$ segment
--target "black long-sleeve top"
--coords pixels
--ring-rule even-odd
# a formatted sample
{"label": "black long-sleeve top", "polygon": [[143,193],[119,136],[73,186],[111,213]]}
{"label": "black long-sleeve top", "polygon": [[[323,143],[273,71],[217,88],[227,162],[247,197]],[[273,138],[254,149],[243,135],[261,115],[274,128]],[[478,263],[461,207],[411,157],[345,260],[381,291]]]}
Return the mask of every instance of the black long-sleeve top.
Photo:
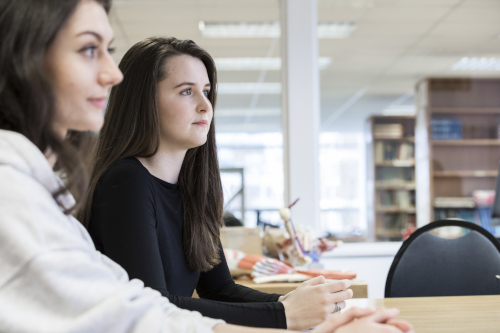
{"label": "black long-sleeve top", "polygon": [[[180,308],[197,311],[208,317],[223,319],[228,323],[247,326],[277,328],[286,328],[286,320],[283,304],[277,301],[280,295],[264,293],[236,284],[231,277],[220,242],[219,247],[220,263],[208,272],[201,272],[190,269],[184,254],[182,238],[183,226],[183,209],[180,190],[176,184],[171,184],[153,176],[136,158],[131,157],[117,161],[105,172],[98,182],[94,193],[89,231],[97,249],[122,266],[128,273],[130,278],[136,278],[142,280],[146,286],[157,290]],[[195,288],[201,299],[190,298]]]}

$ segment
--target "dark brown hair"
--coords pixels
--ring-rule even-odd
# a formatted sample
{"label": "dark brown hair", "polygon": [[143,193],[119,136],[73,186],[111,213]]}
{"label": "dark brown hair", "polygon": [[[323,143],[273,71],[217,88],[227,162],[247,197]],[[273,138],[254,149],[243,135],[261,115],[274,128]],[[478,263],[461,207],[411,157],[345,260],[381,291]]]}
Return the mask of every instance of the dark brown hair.
{"label": "dark brown hair", "polygon": [[[190,40],[180,40],[170,37],[152,37],[135,44],[124,56],[118,66],[125,76],[122,83],[112,88],[103,127],[99,135],[93,158],[94,162],[91,173],[91,179],[85,203],[78,219],[88,228],[91,218],[91,211],[94,191],[98,181],[105,171],[114,163],[123,158],[132,156],[141,157],[151,157],[156,153],[159,145],[160,133],[157,99],[158,95],[157,86],[167,75],[167,62],[170,57],[181,55],[189,55],[200,59],[205,65],[212,89],[207,97],[215,108],[217,76],[214,61],[208,53]],[[218,246],[222,221],[223,199],[216,147],[214,121],[208,132],[207,142],[201,146],[188,150],[183,161],[178,181],[184,208],[183,241],[184,253],[191,268],[200,271],[208,271],[220,262]]]}
{"label": "dark brown hair", "polygon": [[[65,207],[58,199],[61,194],[71,191],[77,200],[85,193],[86,185],[86,179],[84,170],[79,154],[79,150],[83,139],[87,133],[70,132],[66,141],[53,130],[53,122],[55,111],[55,98],[53,88],[44,65],[46,52],[60,30],[67,22],[76,9],[81,0],[0,0],[0,129],[15,131],[25,136],[44,153],[49,148],[58,156],[56,168],[60,171],[66,182],[66,186],[52,194],[66,214],[72,213],[74,207]],[[96,0],[108,13],[111,0]]]}

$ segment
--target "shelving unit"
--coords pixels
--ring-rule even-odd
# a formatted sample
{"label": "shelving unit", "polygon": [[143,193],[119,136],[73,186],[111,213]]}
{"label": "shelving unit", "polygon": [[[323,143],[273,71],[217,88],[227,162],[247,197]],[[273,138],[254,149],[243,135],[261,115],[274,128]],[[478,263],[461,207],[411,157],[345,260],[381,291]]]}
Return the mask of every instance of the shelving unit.
{"label": "shelving unit", "polygon": [[460,139],[462,140],[446,140],[432,141],[433,146],[500,146],[500,140],[496,139],[473,139],[469,140],[465,139]]}
{"label": "shelving unit", "polygon": [[[430,78],[417,83],[416,159],[417,199],[417,226],[422,226],[439,218],[469,216],[470,221],[483,224],[484,210],[489,207],[457,207],[451,198],[471,198],[475,190],[494,190],[498,172],[498,165],[500,158],[500,79],[440,78]],[[435,207],[436,198],[448,198],[453,207]],[[482,221],[477,221],[480,214]]]}
{"label": "shelving unit", "polygon": [[410,116],[372,116],[369,121],[369,131],[372,139],[368,148],[368,158],[369,164],[368,168],[369,208],[373,213],[369,215],[371,235],[371,239],[377,241],[402,240],[402,231],[410,226],[414,226],[416,217],[415,198],[415,160],[414,156],[415,142],[414,134],[415,118]]}

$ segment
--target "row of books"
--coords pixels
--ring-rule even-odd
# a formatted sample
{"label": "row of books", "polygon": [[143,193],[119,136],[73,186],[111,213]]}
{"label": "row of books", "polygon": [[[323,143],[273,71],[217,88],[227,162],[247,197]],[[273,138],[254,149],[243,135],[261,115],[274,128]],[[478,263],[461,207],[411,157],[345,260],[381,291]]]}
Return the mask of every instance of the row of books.
{"label": "row of books", "polygon": [[463,139],[462,124],[462,120],[452,119],[431,119],[431,135],[432,139],[437,140]]}
{"label": "row of books", "polygon": [[474,200],[473,197],[436,197],[434,200],[434,207],[439,208],[474,208],[476,205]]}
{"label": "row of books", "polygon": [[436,197],[434,200],[434,208],[464,208],[487,207],[491,207],[493,204],[495,196],[495,191],[489,190],[476,190],[472,192],[473,197]]}
{"label": "row of books", "polygon": [[387,166],[381,166],[376,168],[376,185],[401,185],[406,184],[410,182],[415,182],[415,172],[414,168],[406,168]]}
{"label": "row of books", "polygon": [[402,239],[402,231],[410,226],[415,226],[416,222],[416,215],[400,214],[386,214],[381,219],[376,231],[378,237],[384,237],[385,234],[387,238],[395,238]]}
{"label": "row of books", "polygon": [[459,218],[470,222],[479,225],[491,233],[495,235],[495,228],[490,225],[491,217],[491,208],[462,209],[456,209],[450,208],[446,209],[442,208],[434,208],[435,219],[438,220],[449,218]]}
{"label": "row of books", "polygon": [[395,160],[408,160],[414,158],[414,144],[407,142],[397,142],[375,141],[375,162],[379,162]]}
{"label": "row of books", "polygon": [[437,140],[468,139],[496,139],[500,138],[500,124],[493,123],[475,124],[470,124],[464,125],[460,119],[431,119],[431,135],[432,139]]}
{"label": "row of books", "polygon": [[469,139],[496,139],[500,138],[500,125],[490,124],[473,124],[471,125],[463,125],[463,134],[464,138]]}
{"label": "row of books", "polygon": [[377,205],[383,207],[387,207],[403,209],[409,209],[415,207],[415,191],[399,190],[388,190],[386,191],[380,191],[377,197]]}
{"label": "row of books", "polygon": [[392,138],[396,139],[398,138],[402,138],[403,136],[403,128],[402,124],[394,123],[396,124],[375,124],[373,129],[373,133],[375,137]]}

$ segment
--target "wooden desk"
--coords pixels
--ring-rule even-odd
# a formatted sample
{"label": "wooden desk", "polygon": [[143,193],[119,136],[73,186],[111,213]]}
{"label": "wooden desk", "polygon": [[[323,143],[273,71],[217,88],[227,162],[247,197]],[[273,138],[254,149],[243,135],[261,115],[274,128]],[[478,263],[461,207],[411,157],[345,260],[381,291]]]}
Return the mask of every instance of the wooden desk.
{"label": "wooden desk", "polygon": [[[267,283],[257,284],[250,280],[245,280],[241,281],[237,279],[235,282],[242,285],[264,292],[269,293],[286,294],[291,291],[295,290],[301,283]],[[352,287],[348,288],[353,290],[353,298],[367,298],[367,283],[362,281],[351,281],[351,286]]]}
{"label": "wooden desk", "polygon": [[[235,282],[242,285],[264,292],[269,293],[286,294],[291,291],[296,289],[301,283],[267,283],[257,284],[250,280],[240,280],[236,279]],[[367,283],[362,281],[351,281],[351,287],[349,288],[353,290],[353,298],[367,298]],[[195,290],[193,297],[198,297]]]}
{"label": "wooden desk", "polygon": [[401,298],[373,299],[355,299],[347,301],[347,309],[354,306],[363,307],[376,307],[397,308],[401,310],[399,318],[409,321],[413,325],[415,333],[443,333],[447,332],[460,333],[479,333],[500,332],[500,295],[492,296],[471,296],[449,297],[423,297]]}

